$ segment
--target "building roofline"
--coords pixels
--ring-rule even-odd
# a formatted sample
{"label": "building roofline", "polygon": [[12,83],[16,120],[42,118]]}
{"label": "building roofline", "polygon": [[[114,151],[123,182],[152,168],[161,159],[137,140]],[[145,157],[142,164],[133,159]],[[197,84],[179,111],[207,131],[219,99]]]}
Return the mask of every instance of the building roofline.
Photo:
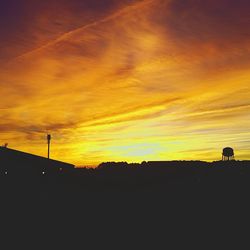
{"label": "building roofline", "polygon": [[2,146],[0,146],[0,151],[3,150],[3,151],[7,151],[20,154],[27,156],[29,156],[34,157],[38,159],[42,159],[48,161],[48,162],[52,162],[60,164],[71,165],[69,166],[75,167],[75,165],[73,164],[68,163],[52,159],[49,159],[45,157],[29,153],[13,149]]}

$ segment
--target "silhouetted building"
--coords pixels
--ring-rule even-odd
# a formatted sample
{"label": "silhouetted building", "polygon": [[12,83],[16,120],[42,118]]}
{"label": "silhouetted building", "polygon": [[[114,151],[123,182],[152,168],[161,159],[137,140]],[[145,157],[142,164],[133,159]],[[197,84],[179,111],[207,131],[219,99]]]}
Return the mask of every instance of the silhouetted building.
{"label": "silhouetted building", "polygon": [[225,161],[234,160],[234,150],[232,148],[228,147],[227,147],[223,149],[222,156],[222,160]]}
{"label": "silhouetted building", "polygon": [[50,159],[43,157],[23,152],[7,148],[8,147],[0,147],[0,168],[1,174],[22,173],[36,173],[43,174],[52,173],[74,169],[74,165],[59,161]]}

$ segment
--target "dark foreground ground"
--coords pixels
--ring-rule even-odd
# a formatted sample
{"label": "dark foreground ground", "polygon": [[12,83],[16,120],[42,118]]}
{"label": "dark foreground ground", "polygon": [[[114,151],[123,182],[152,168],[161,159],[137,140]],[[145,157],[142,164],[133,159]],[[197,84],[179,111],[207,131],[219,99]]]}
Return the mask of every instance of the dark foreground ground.
{"label": "dark foreground ground", "polygon": [[250,238],[249,232],[250,196],[250,166],[248,162],[232,162],[230,163],[218,163],[212,166],[200,166],[196,164],[183,167],[155,166],[156,167],[128,166],[105,166],[96,170],[79,169],[67,173],[38,175],[25,173],[1,175],[0,180],[1,206],[1,219],[4,232],[3,240],[7,240],[8,244],[32,244],[35,249],[38,247],[59,249],[62,245],[68,249],[75,249],[75,244],[80,245],[82,249],[145,249],[172,249],[171,244],[180,249],[197,246],[202,249],[206,247],[213,248],[224,248],[226,244],[239,248],[241,244],[247,245]]}

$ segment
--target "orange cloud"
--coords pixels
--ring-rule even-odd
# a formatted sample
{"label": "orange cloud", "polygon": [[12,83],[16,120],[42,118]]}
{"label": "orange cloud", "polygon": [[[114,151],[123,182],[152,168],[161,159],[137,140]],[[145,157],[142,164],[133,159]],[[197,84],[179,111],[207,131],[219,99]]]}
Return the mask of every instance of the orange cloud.
{"label": "orange cloud", "polygon": [[[236,6],[226,5],[226,0],[218,4],[214,1],[209,1],[203,6],[200,1],[188,1],[147,0],[143,1],[129,1],[124,4],[111,4],[102,12],[104,7],[82,10],[89,18],[83,18],[78,11],[74,20],[74,11],[70,12],[66,3],[60,5],[60,10],[65,16],[57,27],[54,22],[48,23],[45,17],[52,15],[49,8],[33,17],[39,29],[32,30],[31,34],[36,34],[37,46],[26,41],[24,47],[2,65],[0,72],[1,102],[0,126],[2,142],[8,141],[10,146],[46,156],[46,146],[45,135],[48,131],[53,135],[52,148],[52,157],[71,162],[80,165],[85,164],[94,165],[104,161],[115,160],[140,161],[145,160],[190,159],[213,160],[220,159],[221,147],[230,145],[236,148],[237,158],[249,157],[245,150],[249,145],[245,138],[249,135],[249,72],[249,39],[246,33],[247,11],[239,12],[243,7],[240,3]],[[220,16],[214,12],[216,8],[222,12]],[[21,38],[14,43],[21,44]]]}

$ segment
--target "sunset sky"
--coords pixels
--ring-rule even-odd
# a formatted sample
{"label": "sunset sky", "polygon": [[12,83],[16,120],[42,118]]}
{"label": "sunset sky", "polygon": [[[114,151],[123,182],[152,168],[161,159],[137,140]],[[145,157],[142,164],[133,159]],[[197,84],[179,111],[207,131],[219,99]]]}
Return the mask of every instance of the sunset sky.
{"label": "sunset sky", "polygon": [[120,161],[137,162],[153,160],[220,160],[223,147],[230,146],[235,149],[236,159],[250,159],[250,0],[53,0],[0,0],[0,144],[9,143],[9,147],[43,156],[47,156],[46,133],[52,133],[51,157],[78,165],[94,166],[104,161]]}

